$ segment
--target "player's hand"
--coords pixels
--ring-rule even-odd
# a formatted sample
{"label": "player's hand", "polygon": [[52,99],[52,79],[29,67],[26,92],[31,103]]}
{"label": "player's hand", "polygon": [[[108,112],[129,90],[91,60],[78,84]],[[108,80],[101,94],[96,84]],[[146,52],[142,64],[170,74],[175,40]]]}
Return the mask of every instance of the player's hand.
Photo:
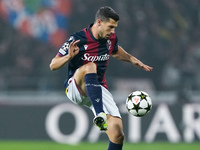
{"label": "player's hand", "polygon": [[140,66],[142,67],[141,68],[146,71],[152,71],[153,69],[154,68],[144,64]]}
{"label": "player's hand", "polygon": [[141,61],[137,60],[137,63],[135,63],[136,66],[146,71],[152,71],[153,69],[154,68],[142,63]]}
{"label": "player's hand", "polygon": [[68,52],[71,59],[79,53],[79,47],[77,46],[80,41],[81,40],[75,40],[77,41],[74,40],[70,43]]}

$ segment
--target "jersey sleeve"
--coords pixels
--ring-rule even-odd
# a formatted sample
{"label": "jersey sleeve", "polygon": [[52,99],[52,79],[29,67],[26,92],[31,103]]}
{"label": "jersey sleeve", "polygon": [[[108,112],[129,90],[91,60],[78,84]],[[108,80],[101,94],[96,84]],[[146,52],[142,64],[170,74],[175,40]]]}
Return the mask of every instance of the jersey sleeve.
{"label": "jersey sleeve", "polygon": [[69,46],[72,41],[77,39],[76,38],[74,35],[71,35],[62,46],[59,50],[57,54],[57,55],[61,57],[67,55],[68,53]]}

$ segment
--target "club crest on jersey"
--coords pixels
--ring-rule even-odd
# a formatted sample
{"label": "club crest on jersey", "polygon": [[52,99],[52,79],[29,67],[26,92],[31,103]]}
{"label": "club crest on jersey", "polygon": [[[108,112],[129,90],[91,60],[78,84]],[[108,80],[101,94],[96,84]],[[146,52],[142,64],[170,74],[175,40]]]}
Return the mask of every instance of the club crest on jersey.
{"label": "club crest on jersey", "polygon": [[110,50],[111,46],[111,41],[109,40],[107,40],[107,49]]}
{"label": "club crest on jersey", "polygon": [[84,47],[85,51],[86,49],[87,51],[88,45],[85,44]]}

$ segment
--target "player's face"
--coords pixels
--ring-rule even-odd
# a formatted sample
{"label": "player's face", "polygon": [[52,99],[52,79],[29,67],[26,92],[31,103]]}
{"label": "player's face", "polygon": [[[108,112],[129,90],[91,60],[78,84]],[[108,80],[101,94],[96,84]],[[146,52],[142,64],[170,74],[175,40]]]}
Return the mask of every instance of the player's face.
{"label": "player's face", "polygon": [[105,22],[101,21],[99,29],[99,36],[98,34],[99,38],[102,38],[109,39],[112,34],[115,33],[115,28],[117,27],[118,23],[119,22],[114,21],[116,20],[111,19],[110,18],[108,22]]}

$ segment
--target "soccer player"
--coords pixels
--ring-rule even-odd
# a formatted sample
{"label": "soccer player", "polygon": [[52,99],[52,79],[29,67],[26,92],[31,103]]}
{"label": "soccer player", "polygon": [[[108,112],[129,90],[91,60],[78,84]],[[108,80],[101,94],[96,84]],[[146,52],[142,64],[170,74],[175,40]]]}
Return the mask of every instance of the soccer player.
{"label": "soccer player", "polygon": [[110,141],[109,144],[108,150],[122,150],[123,143],[124,137],[122,121],[118,108],[115,103],[111,94],[108,89],[105,77],[105,72],[111,55],[112,56],[120,60],[132,63],[134,65],[147,71],[152,71],[153,68],[149,66],[144,64],[139,60],[125,51],[122,47],[118,45],[118,41],[117,37],[115,33],[115,29],[118,24],[119,18],[118,14],[110,7],[106,6],[100,8],[97,12],[95,16],[95,22],[88,27],[80,31],[73,33],[67,40],[59,50],[58,54],[53,58],[50,64],[50,70],[56,70],[68,64],[68,77],[65,82],[66,94],[70,100],[76,104],[86,106],[92,110],[95,116],[93,121],[100,129],[106,132]]}

